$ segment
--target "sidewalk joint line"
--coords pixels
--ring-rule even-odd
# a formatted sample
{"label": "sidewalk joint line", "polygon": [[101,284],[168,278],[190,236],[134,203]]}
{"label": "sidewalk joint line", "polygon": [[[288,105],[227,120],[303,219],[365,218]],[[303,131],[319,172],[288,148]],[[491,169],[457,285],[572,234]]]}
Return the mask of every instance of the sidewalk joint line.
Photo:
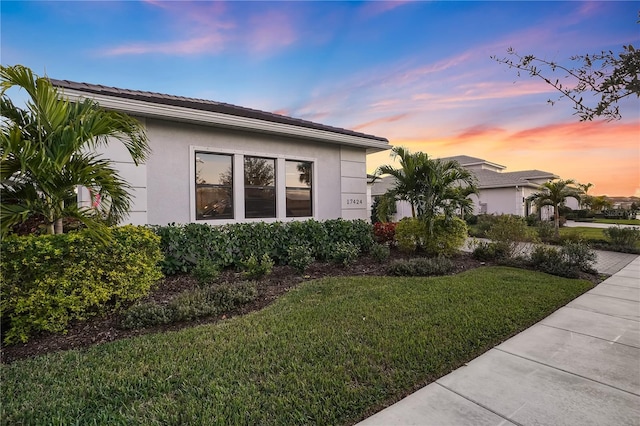
{"label": "sidewalk joint line", "polygon": [[618,341],[614,341],[604,338],[592,335],[585,333],[567,329],[560,327],[547,324],[541,322],[540,325],[551,328],[581,335],[597,339],[613,344],[617,344],[626,346],[637,349],[640,349],[640,346],[636,346],[626,343],[622,343]]}
{"label": "sidewalk joint line", "polygon": [[580,307],[570,306],[564,306],[564,308],[578,310],[585,312],[589,312],[614,318],[616,318],[629,321],[638,322],[640,321],[640,320],[624,317],[622,317],[606,313],[591,310]]}
{"label": "sidewalk joint line", "polygon": [[596,296],[609,298],[612,299],[621,300],[625,301],[632,302],[640,303],[640,301],[628,299],[621,298],[619,297],[606,295],[595,293],[590,293],[589,292],[582,294],[585,295]]}
{"label": "sidewalk joint line", "polygon": [[496,347],[495,349],[504,353],[507,354],[542,365],[555,370],[561,371],[568,374],[585,379],[586,380],[606,386],[616,390],[630,394],[637,397],[640,397],[640,395],[630,391],[622,389],[617,387],[582,375],[574,372],[569,371],[559,367],[553,366],[543,362],[525,357]]}
{"label": "sidewalk joint line", "polygon": [[440,386],[449,391],[474,404],[496,415],[501,418],[518,426],[524,426],[523,424],[509,418],[501,414],[485,405],[466,396],[436,381],[435,383]]}

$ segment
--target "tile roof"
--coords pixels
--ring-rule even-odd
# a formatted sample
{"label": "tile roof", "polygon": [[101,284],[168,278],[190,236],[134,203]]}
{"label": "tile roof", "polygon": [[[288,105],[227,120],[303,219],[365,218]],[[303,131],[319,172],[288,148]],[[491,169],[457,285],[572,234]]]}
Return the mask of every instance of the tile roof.
{"label": "tile roof", "polygon": [[185,97],[145,91],[132,90],[93,84],[76,82],[65,80],[49,79],[54,86],[59,88],[77,90],[83,92],[115,97],[149,102],[153,103],[187,108],[247,118],[325,131],[389,143],[386,138],[375,136],[354,131],[272,113],[209,100]]}
{"label": "tile roof", "polygon": [[[522,186],[529,186],[538,188],[539,184],[530,180],[537,179],[551,180],[559,177],[553,173],[537,170],[530,170],[511,172],[497,172],[490,170],[470,170],[476,177],[478,181],[478,189],[484,189]],[[372,187],[371,194],[375,196],[383,194],[393,186],[395,179],[393,176],[387,175],[376,180]]]}
{"label": "tile roof", "polygon": [[509,187],[519,185],[527,185],[538,186],[538,184],[529,180],[534,179],[553,179],[559,177],[553,173],[537,170],[530,170],[511,172],[497,172],[489,170],[472,170],[472,171],[478,180],[478,187],[481,188]]}

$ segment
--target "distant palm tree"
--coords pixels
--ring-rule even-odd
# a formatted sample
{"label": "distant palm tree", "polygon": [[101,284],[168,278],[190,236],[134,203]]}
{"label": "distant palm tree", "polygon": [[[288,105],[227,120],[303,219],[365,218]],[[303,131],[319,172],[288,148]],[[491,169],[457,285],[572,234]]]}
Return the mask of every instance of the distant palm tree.
{"label": "distant palm tree", "polygon": [[[33,216],[43,218],[48,233],[62,233],[62,219],[74,218],[82,222],[99,236],[106,236],[105,218],[107,223],[116,223],[126,216],[131,202],[130,187],[108,161],[96,154],[94,149],[114,139],[124,144],[136,165],[145,159],[149,152],[147,137],[140,123],[126,114],[104,110],[95,102],[89,99],[73,102],[64,99],[48,79],[35,76],[29,68],[18,65],[0,67],[0,105],[2,117],[0,137],[0,194],[2,205],[0,228],[3,234]],[[75,191],[79,185],[88,188],[93,197],[92,208],[78,208]],[[25,109],[15,106],[6,93],[9,88],[22,88],[28,96]]]}
{"label": "distant palm tree", "polygon": [[393,157],[400,157],[400,168],[396,168],[392,165],[385,165],[378,168],[376,175],[389,174],[395,178],[394,186],[385,195],[396,200],[406,200],[411,204],[412,216],[424,219],[431,225],[435,217],[440,214],[450,217],[456,214],[457,209],[467,211],[471,208],[471,203],[466,196],[477,192],[475,176],[456,161],[429,158],[427,154],[420,152],[412,153],[401,147],[393,147]]}
{"label": "distant palm tree", "polygon": [[582,192],[580,189],[570,186],[576,183],[573,179],[566,180],[550,181],[541,185],[541,191],[535,193],[528,198],[534,201],[538,207],[549,205],[554,206],[554,219],[555,237],[559,239],[559,207],[564,204],[566,198],[573,198],[580,202]]}
{"label": "distant palm tree", "polygon": [[590,200],[591,196],[588,195],[588,191],[591,187],[595,186],[591,183],[581,184],[577,183],[577,187],[583,192],[579,201],[579,205],[581,209],[588,205]]}

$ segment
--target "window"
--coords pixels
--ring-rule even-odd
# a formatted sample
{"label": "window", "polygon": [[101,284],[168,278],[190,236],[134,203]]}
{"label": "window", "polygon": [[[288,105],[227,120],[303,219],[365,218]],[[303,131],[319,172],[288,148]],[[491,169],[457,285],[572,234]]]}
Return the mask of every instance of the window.
{"label": "window", "polygon": [[245,218],[276,218],[276,199],[275,176],[275,159],[245,156],[244,161],[245,208]]}
{"label": "window", "polygon": [[196,220],[211,219],[233,219],[233,164],[231,155],[214,154],[201,152],[195,152],[195,177],[196,199]]}
{"label": "window", "polygon": [[313,158],[301,158],[293,159],[278,155],[272,156],[268,153],[246,152],[231,150],[210,151],[208,146],[191,147],[191,159],[192,169],[190,203],[191,220],[225,223],[259,220],[280,220],[288,218],[310,218],[314,216],[313,187],[313,176],[316,171]]}
{"label": "window", "polygon": [[285,164],[286,172],[286,217],[303,217],[312,216],[312,162],[286,160]]}

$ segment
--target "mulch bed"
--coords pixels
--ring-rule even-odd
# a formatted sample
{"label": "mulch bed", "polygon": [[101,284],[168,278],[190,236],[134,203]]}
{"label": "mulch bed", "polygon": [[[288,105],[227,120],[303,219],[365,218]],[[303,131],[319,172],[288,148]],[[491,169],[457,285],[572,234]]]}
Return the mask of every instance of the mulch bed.
{"label": "mulch bed", "polygon": [[[214,323],[224,319],[257,311],[272,303],[276,299],[304,281],[326,277],[341,276],[385,276],[388,263],[396,259],[406,259],[419,256],[406,255],[394,250],[389,260],[380,262],[368,256],[361,257],[353,264],[347,266],[316,262],[309,267],[303,277],[289,266],[276,266],[271,274],[258,282],[258,298],[236,310],[221,315],[202,318],[192,321],[134,330],[126,330],[119,328],[120,318],[116,313],[70,324],[67,334],[57,334],[45,333],[33,337],[26,343],[21,343],[3,347],[0,354],[2,364],[47,353],[87,347],[103,343],[145,334],[176,330],[196,325]],[[146,300],[160,302],[165,302],[183,291],[197,286],[196,281],[189,275],[169,276],[160,281]],[[452,259],[456,266],[454,274],[484,265],[484,263],[474,259],[468,254],[460,254]],[[242,280],[239,273],[232,271],[224,271],[220,278],[220,282],[236,282]]]}

